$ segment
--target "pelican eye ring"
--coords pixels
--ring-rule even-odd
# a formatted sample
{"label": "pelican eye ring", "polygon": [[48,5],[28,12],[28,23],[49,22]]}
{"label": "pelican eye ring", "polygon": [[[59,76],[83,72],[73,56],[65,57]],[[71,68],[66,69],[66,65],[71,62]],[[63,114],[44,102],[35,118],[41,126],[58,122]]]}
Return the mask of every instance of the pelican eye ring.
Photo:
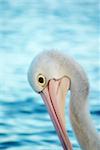
{"label": "pelican eye ring", "polygon": [[46,82],[46,79],[43,75],[39,74],[38,77],[38,82],[40,86],[44,86]]}

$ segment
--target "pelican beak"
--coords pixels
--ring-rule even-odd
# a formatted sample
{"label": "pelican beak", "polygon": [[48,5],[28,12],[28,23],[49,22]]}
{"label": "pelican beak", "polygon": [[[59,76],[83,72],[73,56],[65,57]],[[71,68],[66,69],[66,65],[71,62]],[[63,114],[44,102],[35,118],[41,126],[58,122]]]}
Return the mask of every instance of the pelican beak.
{"label": "pelican beak", "polygon": [[68,90],[70,85],[70,80],[66,77],[64,77],[58,80],[53,80],[55,79],[50,80],[48,84],[45,89],[41,92],[41,95],[43,99],[45,104],[46,104],[48,111],[52,120],[58,135],[64,150],[72,150],[72,147],[67,134],[66,132],[65,121],[65,115],[64,110],[65,112],[65,106],[66,94]]}

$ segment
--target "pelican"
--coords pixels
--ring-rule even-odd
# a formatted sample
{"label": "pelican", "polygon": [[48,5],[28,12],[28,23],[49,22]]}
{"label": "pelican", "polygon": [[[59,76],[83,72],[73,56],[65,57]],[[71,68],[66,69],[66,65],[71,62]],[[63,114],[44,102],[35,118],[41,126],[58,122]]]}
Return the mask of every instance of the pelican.
{"label": "pelican", "polygon": [[30,84],[34,91],[35,91],[41,95],[44,102],[47,107],[49,113],[52,121],[59,137],[61,143],[64,150],[72,150],[72,145],[69,139],[68,135],[66,131],[65,118],[65,109],[66,95],[69,89],[70,91],[70,101],[69,108],[71,124],[76,136],[82,150],[100,150],[100,139],[98,134],[94,126],[89,112],[87,98],[88,100],[89,86],[88,79],[84,70],[74,59],[59,51],[53,50],[49,50],[51,51],[43,51],[38,54],[33,60],[29,68],[28,75],[28,79]]}

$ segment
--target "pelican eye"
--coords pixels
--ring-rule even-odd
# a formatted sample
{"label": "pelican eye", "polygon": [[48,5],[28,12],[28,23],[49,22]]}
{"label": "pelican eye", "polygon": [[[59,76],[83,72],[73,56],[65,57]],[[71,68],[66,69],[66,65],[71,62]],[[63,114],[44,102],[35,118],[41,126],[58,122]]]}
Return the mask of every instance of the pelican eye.
{"label": "pelican eye", "polygon": [[44,86],[46,82],[46,78],[42,75],[40,74],[38,77],[38,81],[39,85]]}

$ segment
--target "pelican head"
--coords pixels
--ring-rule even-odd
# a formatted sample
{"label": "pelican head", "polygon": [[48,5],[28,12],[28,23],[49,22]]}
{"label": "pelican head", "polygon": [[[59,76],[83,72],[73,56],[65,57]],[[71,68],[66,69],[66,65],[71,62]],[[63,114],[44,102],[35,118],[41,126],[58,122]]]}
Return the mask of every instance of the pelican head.
{"label": "pelican head", "polygon": [[[30,66],[28,73],[28,79],[30,84],[33,89],[34,90],[41,95],[47,107],[51,118],[58,134],[60,140],[64,149],[65,150],[71,150],[72,148],[70,141],[66,132],[65,123],[65,113],[64,115],[65,107],[65,101],[67,92],[70,88],[72,91],[75,86],[76,91],[80,89],[80,92],[87,87],[88,85],[87,79],[85,74],[80,65],[75,62],[74,61],[73,59],[67,56],[66,56],[60,52],[56,51],[44,51],[42,52],[34,58]],[[82,84],[83,86],[82,90],[80,88]],[[84,96],[88,94],[84,92]],[[77,79],[76,77],[77,75]]]}

